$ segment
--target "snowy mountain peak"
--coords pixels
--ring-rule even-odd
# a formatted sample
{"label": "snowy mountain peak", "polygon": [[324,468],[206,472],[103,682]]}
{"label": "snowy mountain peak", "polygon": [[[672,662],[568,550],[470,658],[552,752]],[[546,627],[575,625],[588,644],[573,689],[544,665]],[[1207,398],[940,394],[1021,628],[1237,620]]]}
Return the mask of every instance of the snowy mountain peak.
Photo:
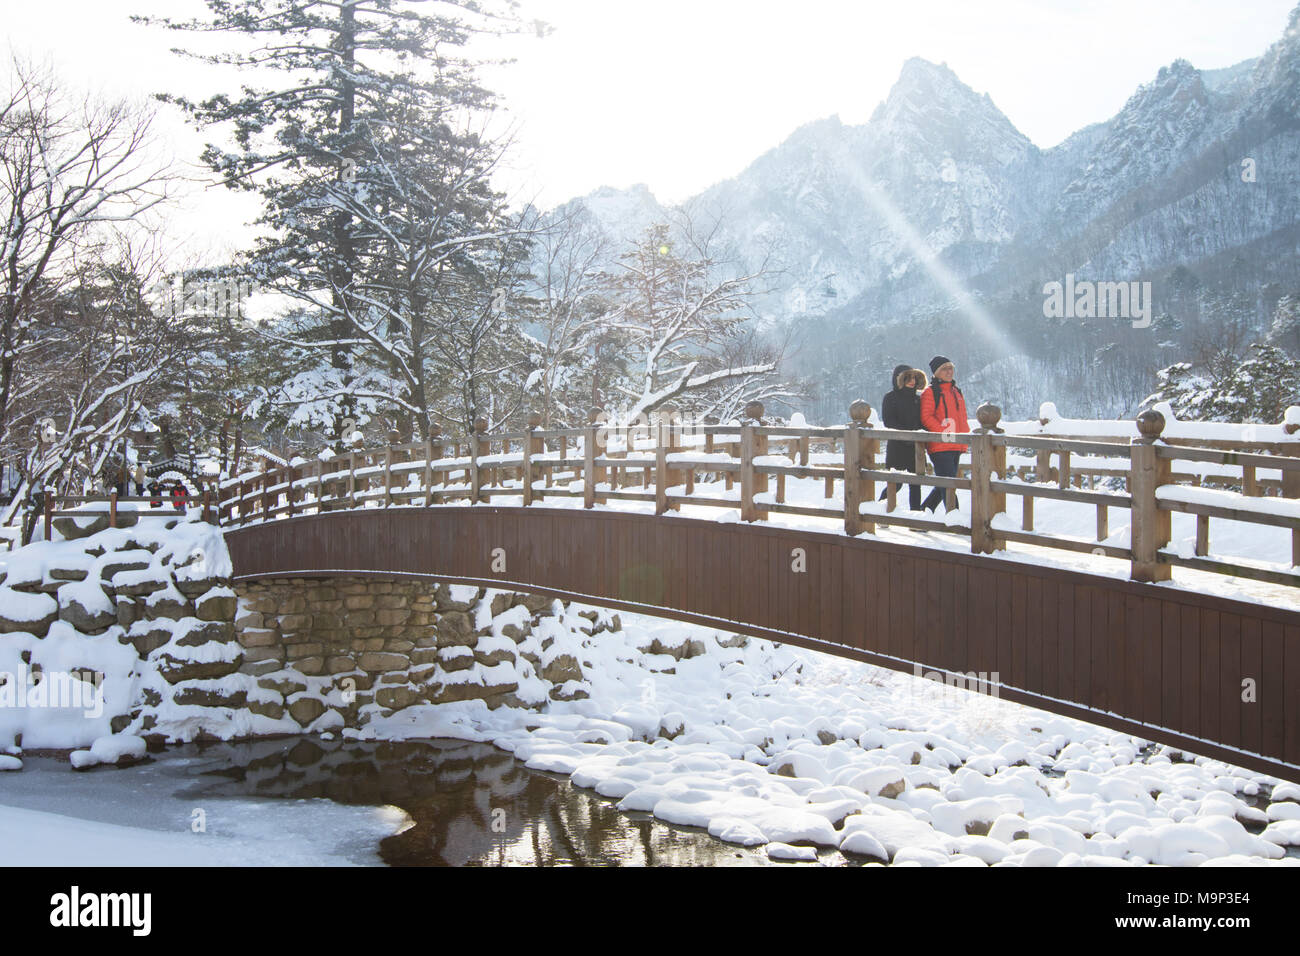
{"label": "snowy mountain peak", "polygon": [[970,157],[979,161],[1012,162],[1033,148],[1029,141],[996,106],[989,95],[977,93],[963,82],[944,64],[935,64],[917,56],[905,61],[899,77],[885,100],[872,114],[868,127],[880,142],[893,141],[908,149]]}

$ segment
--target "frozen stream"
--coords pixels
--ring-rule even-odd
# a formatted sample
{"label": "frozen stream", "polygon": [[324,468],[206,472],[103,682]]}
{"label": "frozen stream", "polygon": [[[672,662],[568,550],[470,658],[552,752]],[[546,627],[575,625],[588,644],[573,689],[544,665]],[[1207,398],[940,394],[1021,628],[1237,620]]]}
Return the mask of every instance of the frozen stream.
{"label": "frozen stream", "polygon": [[[0,865],[564,865],[768,865],[763,848],[745,848],[723,843],[698,829],[673,827],[645,813],[620,813],[612,801],[572,785],[566,777],[525,768],[522,761],[490,745],[454,740],[372,743],[329,741],[306,737],[171,748],[136,767],[70,771],[66,758],[26,756],[22,772],[0,775]],[[821,850],[825,862],[845,862],[839,852]]]}

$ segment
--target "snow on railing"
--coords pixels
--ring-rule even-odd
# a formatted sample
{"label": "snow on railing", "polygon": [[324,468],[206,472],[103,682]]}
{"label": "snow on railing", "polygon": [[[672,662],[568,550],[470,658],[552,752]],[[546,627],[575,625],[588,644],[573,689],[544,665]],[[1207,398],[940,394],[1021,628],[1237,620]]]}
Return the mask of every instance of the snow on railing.
{"label": "snow on railing", "polygon": [[[1250,499],[1300,499],[1300,408],[1276,426],[1180,423],[1153,409],[1128,422],[1064,420],[1048,402],[1037,421],[1000,424],[1000,410],[988,403],[979,407],[975,429],[952,433],[896,431],[873,427],[871,407],[859,400],[850,407],[850,423],[836,427],[765,425],[761,403],[752,403],[741,423],[684,427],[675,419],[622,430],[595,423],[583,429],[539,429],[536,414],[524,432],[490,434],[483,423],[468,437],[355,450],[334,457],[236,476],[220,486],[219,522],[230,525],[352,508],[481,503],[505,497],[526,507],[550,499],[580,499],[587,509],[616,499],[652,503],[657,514],[698,506],[736,511],[744,522],[785,514],[836,521],[847,534],[874,533],[878,525],[969,536],[973,553],[994,553],[1012,542],[1129,560],[1133,580],[1162,581],[1176,565],[1300,586],[1300,504],[1272,507]],[[1211,558],[1208,546],[1211,517],[1291,529],[1291,563],[1271,566]],[[1034,529],[1036,500],[1095,508],[1095,537]],[[925,463],[925,445],[937,441],[966,446],[956,476],[936,476]],[[899,509],[898,492],[903,484],[931,489],[931,502],[944,502],[946,517]],[[1195,514],[1198,540],[1190,552],[1170,545],[1170,512]],[[880,459],[884,441],[913,446],[908,470],[889,469]],[[1116,509],[1129,512],[1129,526],[1111,534],[1110,515]],[[1007,512],[1008,495],[1022,500],[1019,526]]]}

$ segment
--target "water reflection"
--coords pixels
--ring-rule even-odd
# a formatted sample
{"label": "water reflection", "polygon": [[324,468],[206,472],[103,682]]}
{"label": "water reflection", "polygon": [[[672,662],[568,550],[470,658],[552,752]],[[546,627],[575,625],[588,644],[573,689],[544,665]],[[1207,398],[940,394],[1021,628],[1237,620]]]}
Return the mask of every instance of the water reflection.
{"label": "water reflection", "polygon": [[382,840],[379,853],[387,864],[401,866],[704,865],[769,865],[764,849],[748,849],[722,843],[701,830],[676,828],[643,813],[621,813],[610,800],[572,786],[566,777],[530,770],[512,756],[489,745],[453,740],[372,743],[302,739],[204,745],[201,779],[187,794],[289,798],[325,798],[347,805],[395,806],[405,811],[413,822],[406,830]]}

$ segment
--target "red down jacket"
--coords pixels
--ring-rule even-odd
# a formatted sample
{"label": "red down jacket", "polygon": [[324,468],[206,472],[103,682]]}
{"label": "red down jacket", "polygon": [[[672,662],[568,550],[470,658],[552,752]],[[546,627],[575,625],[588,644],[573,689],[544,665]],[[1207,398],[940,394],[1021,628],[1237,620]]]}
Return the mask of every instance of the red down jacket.
{"label": "red down jacket", "polygon": [[[970,431],[966,406],[963,395],[953,382],[942,382],[935,380],[920,395],[920,413],[923,426],[931,432],[966,433]],[[966,451],[968,446],[946,442],[933,442],[926,444],[929,452],[956,451]],[[939,396],[936,402],[936,390]]]}

